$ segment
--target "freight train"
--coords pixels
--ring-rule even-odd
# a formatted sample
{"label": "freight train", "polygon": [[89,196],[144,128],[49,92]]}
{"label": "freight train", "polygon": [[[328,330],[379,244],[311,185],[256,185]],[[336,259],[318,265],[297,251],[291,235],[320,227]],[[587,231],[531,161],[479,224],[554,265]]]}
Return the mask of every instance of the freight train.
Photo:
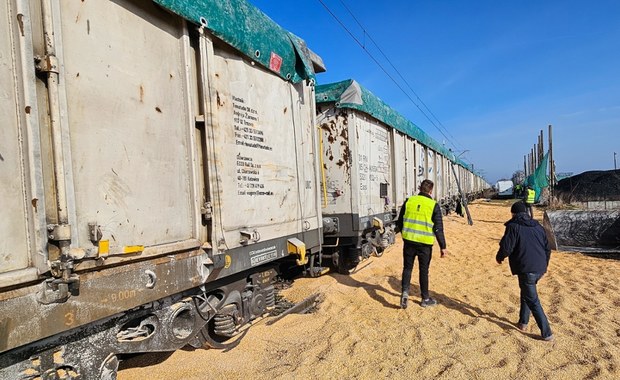
{"label": "freight train", "polygon": [[300,38],[286,31],[244,0],[121,0],[105,1],[1,0],[0,11],[0,118],[3,134],[0,144],[0,323],[0,379],[115,379],[121,355],[175,350],[185,346],[230,348],[242,337],[249,322],[265,314],[275,303],[273,280],[281,271],[300,267],[311,277],[325,273],[331,266],[348,273],[362,257],[381,253],[394,239],[393,218],[405,197],[412,194],[423,177],[437,181],[437,198],[444,202],[455,196],[457,179],[469,195],[487,186],[469,167],[353,81],[335,86],[360,89],[352,100],[343,93],[316,97],[315,75],[325,70],[323,62]]}
{"label": "freight train", "polygon": [[435,184],[435,197],[445,210],[454,209],[458,201],[465,202],[459,189],[462,184],[465,193],[473,195],[488,186],[481,177],[476,175],[448,149],[438,143],[422,130],[354,80],[346,80],[341,82],[316,86],[317,120],[321,132],[320,139],[321,162],[324,205],[323,210],[323,257],[331,257],[333,266],[341,273],[348,273],[362,259],[374,255],[379,256],[395,239],[395,219],[407,197],[416,193],[423,179],[431,179]]}

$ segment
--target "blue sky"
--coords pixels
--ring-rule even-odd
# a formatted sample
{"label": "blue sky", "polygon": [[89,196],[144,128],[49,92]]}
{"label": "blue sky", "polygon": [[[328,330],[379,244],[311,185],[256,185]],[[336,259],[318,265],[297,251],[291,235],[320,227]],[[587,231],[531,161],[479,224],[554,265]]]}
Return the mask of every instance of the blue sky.
{"label": "blue sky", "polygon": [[[510,178],[515,171],[523,168],[523,158],[537,141],[538,134],[543,129],[546,149],[548,124],[553,124],[553,140],[556,171],[580,173],[589,170],[608,170],[614,168],[613,153],[617,152],[620,166],[620,0],[575,1],[567,0],[511,1],[417,0],[399,1],[338,0],[249,0],[283,27],[304,39],[310,48],[322,57],[328,71],[317,76],[318,83],[330,83],[350,78],[354,79],[448,147],[458,151],[469,150],[461,157],[476,166],[491,184],[501,178]],[[367,49],[362,49],[325,8],[323,2]],[[408,94],[403,92],[367,54],[371,53]],[[424,110],[420,98],[432,112],[425,111],[436,127],[418,109],[409,96]],[[409,89],[410,85],[419,99]]]}

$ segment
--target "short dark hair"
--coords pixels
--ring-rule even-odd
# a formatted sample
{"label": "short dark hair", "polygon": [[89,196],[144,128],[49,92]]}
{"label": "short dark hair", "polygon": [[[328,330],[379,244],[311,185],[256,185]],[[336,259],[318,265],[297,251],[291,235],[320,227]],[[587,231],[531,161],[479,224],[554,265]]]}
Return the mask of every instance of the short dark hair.
{"label": "short dark hair", "polygon": [[419,191],[426,194],[430,194],[434,187],[434,183],[430,180],[426,179],[425,180],[424,179],[420,185],[419,190]]}

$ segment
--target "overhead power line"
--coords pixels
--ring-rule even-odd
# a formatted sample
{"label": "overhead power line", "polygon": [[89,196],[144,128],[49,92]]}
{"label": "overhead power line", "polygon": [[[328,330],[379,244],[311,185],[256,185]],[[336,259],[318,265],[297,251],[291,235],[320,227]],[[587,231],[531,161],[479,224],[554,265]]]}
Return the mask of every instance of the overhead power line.
{"label": "overhead power line", "polygon": [[[426,111],[419,105],[401,85],[385,68],[366,47],[351,31],[335,14],[323,0],[318,0],[326,10],[336,21],[365,52],[371,59],[392,81],[415,106],[424,116],[440,133],[453,147],[459,149],[456,145],[456,139],[438,119],[426,104],[422,100],[413,89],[411,85],[407,81],[368,32],[342,0],[340,2],[362,30],[365,37],[366,35],[379,51],[384,58],[398,75],[417,99],[424,107]],[[437,122],[434,122],[428,114],[430,114]],[[445,133],[437,124],[437,123],[445,130]]]}
{"label": "overhead power line", "polygon": [[378,50],[391,67],[398,75],[417,99],[434,119],[443,129],[454,141],[453,142],[458,144],[458,141],[456,139],[436,116],[432,111],[426,104],[418,95],[407,80],[395,66],[389,58],[384,52],[376,41],[372,37],[346,4],[343,0],[339,0],[343,7],[344,7],[364,33],[374,45]]}

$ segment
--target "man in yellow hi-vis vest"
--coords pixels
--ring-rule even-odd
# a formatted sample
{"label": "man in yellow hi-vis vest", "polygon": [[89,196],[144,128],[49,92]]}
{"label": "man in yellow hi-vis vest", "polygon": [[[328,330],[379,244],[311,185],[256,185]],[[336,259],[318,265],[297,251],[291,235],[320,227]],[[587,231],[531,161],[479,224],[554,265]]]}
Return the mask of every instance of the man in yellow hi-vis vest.
{"label": "man in yellow hi-vis vest", "polygon": [[526,206],[527,210],[527,211],[532,219],[534,218],[533,213],[533,207],[532,207],[535,201],[536,193],[536,192],[532,187],[528,185],[525,190],[523,200]]}
{"label": "man in yellow hi-vis vest", "polygon": [[441,251],[441,258],[448,253],[444,236],[441,210],[438,204],[431,197],[434,185],[431,180],[423,180],[420,186],[420,191],[418,195],[410,197],[403,203],[396,225],[396,230],[401,232],[404,244],[403,251],[403,262],[401,306],[404,310],[407,306],[412,271],[416,255],[419,261],[419,281],[422,300],[420,306],[424,307],[437,305],[437,301],[430,297],[428,287],[428,275],[432,254],[432,248],[436,237]]}

